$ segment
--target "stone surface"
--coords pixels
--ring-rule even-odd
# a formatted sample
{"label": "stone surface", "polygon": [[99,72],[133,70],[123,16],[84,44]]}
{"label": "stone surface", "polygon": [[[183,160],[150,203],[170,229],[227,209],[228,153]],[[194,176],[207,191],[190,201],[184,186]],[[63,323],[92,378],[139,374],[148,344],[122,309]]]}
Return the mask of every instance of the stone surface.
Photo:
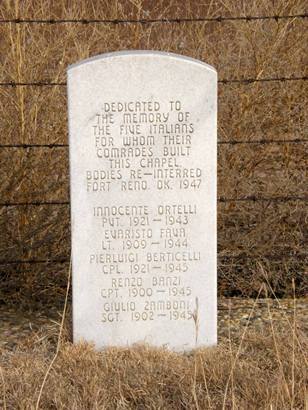
{"label": "stone surface", "polygon": [[[237,339],[241,339],[243,333],[247,327],[261,333],[269,334],[279,329],[284,329],[285,332],[290,332],[290,327],[294,326],[304,334],[308,334],[308,298],[292,299],[264,299],[218,298],[218,341],[224,341],[225,338]],[[36,343],[43,342],[47,338],[57,344],[59,329],[63,312],[51,306],[45,306],[44,310],[28,311],[19,307],[21,306],[9,307],[5,305],[0,305],[0,316],[2,319],[0,322],[0,349],[12,350],[24,343],[28,343],[29,339],[34,339]],[[71,340],[71,313],[69,308],[64,324],[65,339]]]}
{"label": "stone surface", "polygon": [[217,342],[216,271],[216,125],[217,75],[213,68],[199,61],[168,53],[138,52],[108,53],[70,66],[68,70],[69,128],[71,192],[73,294],[73,329],[74,341],[85,340],[94,342],[97,348],[108,346],[125,346],[140,342],[182,350],[188,350],[201,345],[213,345]]}

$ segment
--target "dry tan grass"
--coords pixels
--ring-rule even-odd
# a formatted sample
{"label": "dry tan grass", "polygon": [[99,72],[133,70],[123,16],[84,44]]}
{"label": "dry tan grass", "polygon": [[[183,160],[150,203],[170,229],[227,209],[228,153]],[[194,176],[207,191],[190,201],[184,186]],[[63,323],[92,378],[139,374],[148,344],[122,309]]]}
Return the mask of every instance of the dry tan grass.
{"label": "dry tan grass", "polygon": [[287,77],[303,77],[306,72],[305,42],[307,38],[305,19],[297,18],[282,20],[233,21],[187,22],[180,23],[127,24],[113,25],[97,23],[83,25],[75,23],[55,24],[28,23],[20,24],[5,23],[0,26],[0,47],[5,53],[4,62],[0,68],[0,81],[14,81],[37,82],[41,81],[62,82],[66,81],[66,71],[67,65],[90,56],[110,51],[136,49],[150,49],[175,52],[203,60],[217,68],[221,80],[256,78]]}
{"label": "dry tan grass", "polygon": [[[294,320],[285,329],[272,321],[268,333],[240,332],[236,337],[222,340],[219,346],[183,355],[144,346],[95,352],[92,346],[85,344],[72,345],[69,326],[65,325],[59,340],[59,326],[43,329],[12,351],[0,349],[0,408],[5,410],[50,409],[167,409],[307,409],[307,338],[297,325],[295,309]],[[248,78],[304,77],[307,73],[307,19],[293,19],[183,23],[127,24],[22,24],[6,23],[0,25],[0,82],[64,82],[66,65],[98,53],[120,49],[149,48],[175,52],[198,58],[216,66],[221,80],[244,80]],[[299,200],[287,201],[242,202],[234,201],[218,204],[219,272],[219,294],[256,296],[265,283],[271,297],[293,295],[292,281],[299,296],[307,293],[307,258],[296,256],[306,251],[305,232],[307,228],[306,203]],[[0,260],[8,262],[0,266],[1,287],[0,302],[21,307],[59,306],[65,297],[69,252],[69,208],[65,205],[0,207]],[[169,1],[131,0],[127,1],[3,0],[0,4],[0,16],[4,19],[142,19],[297,15],[307,12],[306,0],[240,1],[226,0],[184,1]],[[237,83],[219,84],[219,141],[293,140],[306,138],[307,132],[307,80],[262,82],[250,84]],[[306,195],[306,144],[274,144],[221,146],[219,158],[219,195],[228,197]],[[66,89],[62,86],[19,86],[14,88],[0,87],[0,144],[67,144]],[[0,190],[1,200],[11,202],[36,201],[68,201],[68,175],[67,148],[28,149],[10,148],[0,150],[0,166],[3,176]],[[9,263],[27,259],[29,263]],[[39,263],[49,259],[59,261]]]}
{"label": "dry tan grass", "polygon": [[[307,80],[276,81],[249,83],[228,83],[219,85],[219,142],[264,140],[265,144],[219,145],[219,175],[218,196],[235,200],[218,204],[219,290],[221,295],[255,296],[266,275],[278,296],[290,295],[290,284],[295,278],[297,294],[304,295],[307,291],[307,263],[305,238],[307,205],[303,200],[240,202],[236,199],[248,197],[307,197],[307,143],[274,143],[269,141],[307,139]],[[142,24],[63,23],[59,24],[25,23],[21,24],[9,23],[0,24],[0,81],[27,82],[65,82],[65,71],[68,64],[95,54],[120,49],[149,48],[175,52],[198,58],[216,66],[220,80],[237,80],[285,77],[290,78],[307,76],[306,30],[307,18],[284,18],[280,19],[209,21]],[[0,303],[61,303],[64,295],[70,247],[69,211],[68,205],[53,205],[0,207],[0,261],[9,263],[0,265],[1,286]],[[177,1],[93,1],[5,0],[0,3],[0,16],[5,19],[20,18],[41,19],[141,19],[259,16],[287,16],[305,13],[305,0],[203,1]],[[28,86],[0,87],[0,144],[67,144],[66,86]],[[0,148],[0,168],[3,176],[0,191],[1,202],[15,203],[49,201],[68,202],[68,148]],[[10,262],[21,260],[41,262],[19,264]],[[50,259],[58,262],[41,263]]]}
{"label": "dry tan grass", "polygon": [[[98,1],[92,0],[80,0],[76,3],[69,0],[24,0],[20,1],[14,0],[5,0],[1,2],[0,14],[3,19],[13,18],[46,19],[74,19],[78,18],[91,19],[134,19],[141,18],[146,19],[169,18],[200,18],[208,17],[213,18],[218,17],[261,16],[282,16],[298,14],[304,14],[307,8],[304,0],[273,0],[269,1],[259,0],[213,0],[206,0],[202,1],[194,0],[186,0],[184,8],[182,0],[171,0],[167,2],[163,0],[151,1],[153,0],[102,0]],[[19,5],[16,10],[16,3]]]}
{"label": "dry tan grass", "polygon": [[[304,137],[307,132],[308,122],[305,110],[308,100],[308,81],[289,81],[287,82],[269,82],[253,84],[219,84],[218,124],[219,128],[218,133],[219,141],[224,142],[235,140],[240,141],[276,140],[292,140]],[[0,87],[0,110],[5,114],[0,121],[0,138],[1,144],[67,144],[67,104],[66,87],[62,86],[46,87],[24,86],[24,121],[25,125],[23,140],[21,139],[20,110],[18,103],[18,88]]]}
{"label": "dry tan grass", "polygon": [[[296,292],[299,297],[307,294],[307,276],[303,273],[307,265],[306,257],[291,256],[294,251],[305,253],[305,226],[306,204],[299,201],[286,203],[233,203],[219,204],[218,234],[219,265],[218,276],[219,294],[226,296],[238,296],[255,297],[261,284],[268,280],[279,298],[292,295],[292,278],[296,283]],[[2,280],[0,301],[13,305],[17,303],[25,306],[61,304],[65,290],[70,244],[69,208],[64,205],[52,206],[40,206],[3,208],[1,233],[2,258],[6,260],[29,259],[40,260],[51,259],[49,263],[1,265]],[[26,219],[26,224],[22,224],[22,217]],[[53,260],[63,260],[63,262],[53,262]]]}
{"label": "dry tan grass", "polygon": [[[38,334],[21,345],[13,352],[1,350],[2,379],[0,389],[0,400],[4,409],[77,409],[226,409],[304,409],[307,404],[307,339],[297,326],[296,321],[284,330],[273,324],[268,333],[258,333],[251,331],[240,333],[232,339],[223,339],[218,347],[207,349],[201,349],[186,355],[140,345],[128,349],[110,348],[96,353],[91,345],[83,344],[72,345],[69,341],[69,330],[65,328],[57,356],[47,377],[46,372],[53,358],[57,343],[57,332]],[[42,383],[45,376],[47,380],[42,389]]]}

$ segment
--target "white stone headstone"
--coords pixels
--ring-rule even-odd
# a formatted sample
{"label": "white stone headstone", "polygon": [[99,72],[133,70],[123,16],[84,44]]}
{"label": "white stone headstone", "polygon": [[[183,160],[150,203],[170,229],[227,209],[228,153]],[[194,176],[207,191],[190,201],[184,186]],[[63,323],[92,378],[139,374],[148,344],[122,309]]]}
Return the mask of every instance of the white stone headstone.
{"label": "white stone headstone", "polygon": [[128,346],[138,341],[182,351],[215,344],[217,340],[216,279],[216,216],[217,74],[214,68],[200,61],[169,53],[146,51],[132,51],[106,54],[82,61],[68,68],[69,136],[71,195],[73,293],[73,333],[75,342],[82,340],[93,342],[98,349],[107,346]]}

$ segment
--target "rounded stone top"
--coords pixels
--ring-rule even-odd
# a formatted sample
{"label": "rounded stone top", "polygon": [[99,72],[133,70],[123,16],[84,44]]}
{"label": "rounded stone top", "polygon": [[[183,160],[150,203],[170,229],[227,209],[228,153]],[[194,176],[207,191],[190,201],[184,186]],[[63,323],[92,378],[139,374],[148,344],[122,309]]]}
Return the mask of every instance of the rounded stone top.
{"label": "rounded stone top", "polygon": [[214,67],[200,60],[190,57],[170,52],[157,51],[153,50],[125,50],[123,51],[119,51],[100,54],[80,61],[75,63],[68,66],[67,71],[77,68],[83,65],[110,58],[117,57],[134,57],[138,56],[143,57],[153,57],[151,56],[159,57],[163,57],[172,59],[176,59],[184,62],[196,64],[200,65],[216,73],[218,72]]}

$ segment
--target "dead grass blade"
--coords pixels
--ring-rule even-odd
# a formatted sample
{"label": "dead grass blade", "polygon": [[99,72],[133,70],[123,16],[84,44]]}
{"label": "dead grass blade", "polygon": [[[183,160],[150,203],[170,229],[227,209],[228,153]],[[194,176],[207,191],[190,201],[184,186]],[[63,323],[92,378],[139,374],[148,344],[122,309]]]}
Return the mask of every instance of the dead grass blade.
{"label": "dead grass blade", "polygon": [[63,331],[66,312],[67,310],[67,306],[69,294],[71,275],[71,260],[70,258],[69,272],[68,270],[67,286],[66,295],[63,309],[61,322],[59,330],[57,345],[55,354],[46,372],[40,388],[39,394],[37,400],[35,410],[39,410],[40,402],[42,395],[42,393],[46,383],[46,381],[53,366],[58,356],[60,350],[61,344],[62,331]]}

